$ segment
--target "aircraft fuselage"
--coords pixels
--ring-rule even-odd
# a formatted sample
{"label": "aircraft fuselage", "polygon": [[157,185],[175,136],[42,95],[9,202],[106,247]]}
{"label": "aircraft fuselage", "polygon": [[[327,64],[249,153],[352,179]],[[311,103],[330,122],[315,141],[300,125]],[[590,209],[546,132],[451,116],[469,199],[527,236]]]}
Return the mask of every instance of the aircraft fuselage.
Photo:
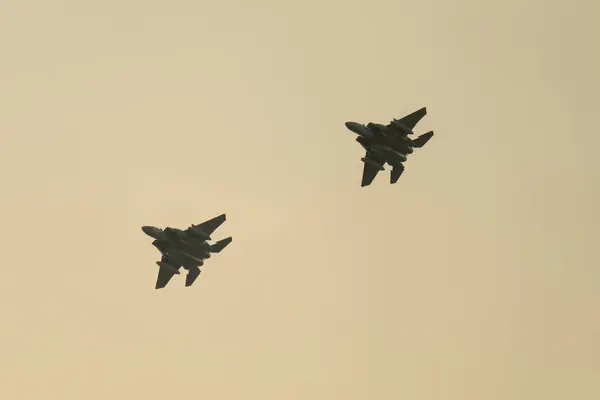
{"label": "aircraft fuselage", "polygon": [[177,249],[168,253],[168,259],[180,265],[186,269],[188,269],[196,267],[200,267],[204,265],[204,260],[201,258],[183,251]]}
{"label": "aircraft fuselage", "polygon": [[405,152],[399,151],[394,147],[382,142],[378,141],[368,140],[363,137],[359,136],[357,140],[366,151],[376,156],[376,158],[380,159],[384,162],[386,162],[392,166],[407,161],[407,155]]}
{"label": "aircraft fuselage", "polygon": [[[367,126],[354,122],[347,122],[346,127],[353,132],[359,135],[356,140],[367,150],[375,146],[384,147],[395,153],[405,155],[411,154],[414,152],[412,140],[405,135],[403,137],[396,132],[390,131],[385,125],[371,123]],[[398,157],[392,157],[396,159]]]}
{"label": "aircraft fuselage", "polygon": [[207,259],[211,257],[210,246],[205,242],[200,242],[192,243],[185,241],[181,240],[175,242],[167,240],[156,240],[153,244],[160,252],[164,254],[168,253],[170,254],[174,252],[185,252],[193,256],[198,257],[203,259]]}

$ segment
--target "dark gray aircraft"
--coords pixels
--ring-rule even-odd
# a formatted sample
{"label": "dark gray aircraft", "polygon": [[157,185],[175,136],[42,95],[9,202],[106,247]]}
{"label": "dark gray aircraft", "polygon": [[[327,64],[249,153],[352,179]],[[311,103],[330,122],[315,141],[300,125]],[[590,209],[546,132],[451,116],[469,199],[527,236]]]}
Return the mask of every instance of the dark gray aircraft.
{"label": "dark gray aircraft", "polygon": [[345,122],[347,128],[358,135],[356,139],[366,151],[365,157],[360,160],[364,162],[364,166],[361,185],[362,187],[370,185],[380,171],[384,170],[383,166],[387,162],[392,168],[390,179],[391,184],[396,183],[404,171],[404,164],[408,155],[413,153],[414,149],[423,147],[434,135],[433,130],[414,139],[408,137],[414,134],[413,129],[426,114],[426,108],[424,107],[402,118],[393,120],[387,125],[369,122],[366,126],[355,122]]}
{"label": "dark gray aircraft", "polygon": [[156,263],[160,267],[156,283],[156,289],[164,288],[175,274],[180,274],[181,267],[188,270],[185,286],[190,287],[200,274],[200,267],[204,265],[204,260],[210,258],[212,253],[218,253],[232,242],[232,237],[225,238],[211,245],[207,241],[211,240],[212,233],[222,224],[226,221],[226,213],[197,225],[192,225],[185,230],[167,227],[164,230],[153,226],[142,226],[143,232],[155,239],[152,244],[162,253],[162,259]]}

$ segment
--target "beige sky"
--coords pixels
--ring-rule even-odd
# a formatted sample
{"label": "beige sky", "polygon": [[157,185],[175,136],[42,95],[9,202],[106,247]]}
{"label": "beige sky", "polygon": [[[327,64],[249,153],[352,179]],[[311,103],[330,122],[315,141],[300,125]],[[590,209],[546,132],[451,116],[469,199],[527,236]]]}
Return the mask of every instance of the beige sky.
{"label": "beige sky", "polygon": [[[0,7],[0,211],[3,273],[0,282],[0,398],[8,400],[100,399],[321,400],[409,399],[420,400],[594,400],[600,398],[600,258],[596,252],[600,177],[598,111],[600,105],[598,1],[571,1],[557,6],[548,1],[469,1],[313,0],[293,3],[273,0],[226,2],[113,0],[91,1],[2,1]],[[437,136],[410,158],[399,184],[390,187],[386,171],[369,188],[360,188],[361,149],[343,123],[348,120],[386,122],[423,106],[430,112],[418,127],[419,134],[433,128]],[[186,290],[183,277],[176,277],[165,290],[155,291],[158,253],[140,229],[142,225],[185,227],[224,212],[229,216],[215,238],[234,236],[232,245],[209,261],[196,285]]]}

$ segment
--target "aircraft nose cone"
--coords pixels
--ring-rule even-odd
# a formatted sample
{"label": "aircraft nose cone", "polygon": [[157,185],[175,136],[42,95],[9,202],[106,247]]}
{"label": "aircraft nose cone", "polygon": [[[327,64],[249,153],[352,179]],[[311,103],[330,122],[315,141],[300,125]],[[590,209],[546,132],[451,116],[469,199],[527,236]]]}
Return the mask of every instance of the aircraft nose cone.
{"label": "aircraft nose cone", "polygon": [[144,233],[150,236],[152,236],[153,230],[154,230],[153,227],[149,226],[144,226],[141,228]]}
{"label": "aircraft nose cone", "polygon": [[363,135],[364,129],[362,125],[355,122],[352,122],[350,121],[345,123],[346,128],[353,132],[354,133],[359,135]]}

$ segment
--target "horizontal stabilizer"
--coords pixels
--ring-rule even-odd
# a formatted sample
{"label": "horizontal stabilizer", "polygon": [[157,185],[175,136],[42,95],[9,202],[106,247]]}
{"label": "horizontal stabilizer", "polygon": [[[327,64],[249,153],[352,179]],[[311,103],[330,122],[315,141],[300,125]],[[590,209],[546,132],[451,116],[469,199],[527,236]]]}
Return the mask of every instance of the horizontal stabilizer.
{"label": "horizontal stabilizer", "polygon": [[394,166],[390,173],[390,182],[391,184],[395,184],[398,180],[404,171],[405,167],[401,164],[397,166]]}
{"label": "horizontal stabilizer", "polygon": [[379,172],[379,171],[383,169],[380,164],[376,164],[366,157],[361,160],[365,163],[364,164],[362,178],[361,183],[361,187],[369,186],[373,181]]}
{"label": "horizontal stabilizer", "polygon": [[213,253],[218,253],[223,250],[226,246],[232,242],[232,237],[228,237],[219,241],[212,245],[211,244],[210,252]]}
{"label": "horizontal stabilizer", "polygon": [[155,288],[158,289],[164,288],[175,274],[180,274],[178,265],[173,265],[170,261],[167,256],[163,255],[162,260],[156,263],[160,266],[159,270],[156,283]]}
{"label": "horizontal stabilizer", "polygon": [[419,148],[423,147],[433,136],[435,132],[431,131],[424,134],[413,140],[414,146],[414,147]]}
{"label": "horizontal stabilizer", "polygon": [[188,287],[192,285],[198,277],[200,275],[201,271],[198,267],[192,267],[194,268],[190,268],[186,278],[185,286]]}

